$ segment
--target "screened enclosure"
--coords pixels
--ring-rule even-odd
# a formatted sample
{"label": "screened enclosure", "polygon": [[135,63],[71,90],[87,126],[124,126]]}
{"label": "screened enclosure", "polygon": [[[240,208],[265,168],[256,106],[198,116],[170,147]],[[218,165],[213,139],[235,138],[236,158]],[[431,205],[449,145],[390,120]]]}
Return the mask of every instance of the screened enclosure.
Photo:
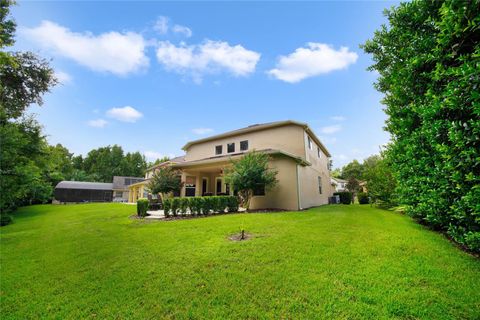
{"label": "screened enclosure", "polygon": [[111,183],[83,182],[73,181],[63,181],[59,182],[55,188],[54,194],[55,200],[62,202],[111,202],[113,198],[113,184]]}

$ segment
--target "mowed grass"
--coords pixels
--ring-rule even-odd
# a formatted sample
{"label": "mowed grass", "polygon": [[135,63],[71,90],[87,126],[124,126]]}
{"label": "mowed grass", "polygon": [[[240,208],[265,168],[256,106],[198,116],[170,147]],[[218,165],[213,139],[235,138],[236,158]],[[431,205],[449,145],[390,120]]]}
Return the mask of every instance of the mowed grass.
{"label": "mowed grass", "polygon": [[[64,206],[44,205],[21,208],[16,214],[14,224],[1,228],[1,319],[35,319],[44,318],[67,319],[130,319],[190,318],[199,319],[331,318],[348,319],[416,318],[429,319],[480,319],[480,261],[458,249],[439,234],[429,231],[402,215],[365,206],[326,206],[301,212],[226,215],[187,220],[149,222],[129,219],[136,207],[122,204],[85,204]],[[242,228],[255,235],[253,239],[242,242],[231,242],[227,237]]]}

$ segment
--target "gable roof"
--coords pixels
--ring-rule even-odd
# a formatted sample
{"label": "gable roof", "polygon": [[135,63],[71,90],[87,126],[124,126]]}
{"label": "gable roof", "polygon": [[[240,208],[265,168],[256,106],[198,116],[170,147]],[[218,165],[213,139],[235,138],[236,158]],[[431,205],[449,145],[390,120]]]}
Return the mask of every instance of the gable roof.
{"label": "gable roof", "polygon": [[220,134],[188,142],[181,148],[186,151],[190,146],[201,143],[242,134],[247,133],[264,130],[272,128],[284,126],[289,125],[296,125],[302,127],[329,158],[331,155],[327,149],[320,140],[306,123],[299,122],[291,120],[286,120],[284,121],[279,121],[260,124],[256,124],[246,127],[230,131]]}
{"label": "gable roof", "polygon": [[185,159],[185,155],[181,155],[183,156],[178,156],[171,159],[167,161],[159,163],[148,168],[145,170],[147,171],[151,170],[155,168],[164,166],[168,164],[172,164],[181,163],[186,161]]}

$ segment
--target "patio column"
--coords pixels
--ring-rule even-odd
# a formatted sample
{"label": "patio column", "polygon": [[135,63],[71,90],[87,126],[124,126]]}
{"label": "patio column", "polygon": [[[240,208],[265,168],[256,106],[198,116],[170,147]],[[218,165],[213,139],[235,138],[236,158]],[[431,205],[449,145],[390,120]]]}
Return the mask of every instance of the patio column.
{"label": "patio column", "polygon": [[202,185],[202,175],[199,171],[196,176],[196,181],[195,196],[201,196],[201,195],[202,189],[201,191]]}

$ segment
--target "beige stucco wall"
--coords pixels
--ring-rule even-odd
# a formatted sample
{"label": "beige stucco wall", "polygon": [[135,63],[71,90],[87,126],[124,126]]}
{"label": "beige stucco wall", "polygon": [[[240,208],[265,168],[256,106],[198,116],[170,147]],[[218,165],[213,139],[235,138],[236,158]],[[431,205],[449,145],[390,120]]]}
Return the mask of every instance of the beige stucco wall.
{"label": "beige stucco wall", "polygon": [[[328,165],[329,159],[324,152],[320,148],[320,158],[318,155],[318,150],[319,146],[312,140],[312,148],[310,149],[308,145],[308,135],[305,131],[304,136],[304,141],[305,159],[312,164],[311,166],[299,167],[300,193],[300,205],[302,209],[325,204],[328,204],[328,197],[332,197],[333,193],[330,181],[330,173],[328,169]],[[319,193],[318,178],[320,175],[322,183],[322,194]]]}
{"label": "beige stucco wall", "polygon": [[273,158],[270,166],[278,171],[277,177],[278,183],[275,188],[266,191],[265,196],[254,196],[251,202],[250,209],[277,208],[291,210],[298,210],[297,178],[296,168],[297,164],[293,159],[281,156]]}
{"label": "beige stucco wall", "polygon": [[240,149],[240,141],[247,140],[249,141],[249,150],[276,149],[291,153],[295,155],[303,157],[304,155],[304,147],[302,142],[304,131],[302,127],[295,125],[287,125],[281,127],[271,128],[259,131],[247,133],[211,141],[195,144],[189,147],[186,151],[185,159],[188,161],[197,160],[217,156],[215,153],[215,146],[220,145],[224,146],[222,155],[228,155],[227,150],[227,144],[234,142],[235,144],[235,153],[241,152]]}

